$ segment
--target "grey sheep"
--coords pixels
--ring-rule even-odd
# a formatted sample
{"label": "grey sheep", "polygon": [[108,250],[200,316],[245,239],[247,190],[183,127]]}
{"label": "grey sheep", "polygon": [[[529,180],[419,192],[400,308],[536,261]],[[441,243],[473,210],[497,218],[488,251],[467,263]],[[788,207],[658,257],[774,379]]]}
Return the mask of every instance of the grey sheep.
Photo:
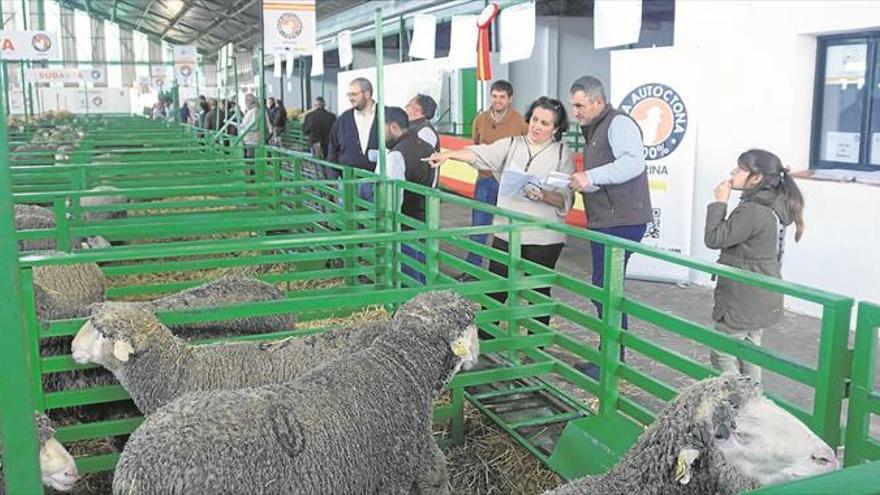
{"label": "grey sheep", "polygon": [[[766,486],[837,469],[838,463],[833,450],[793,416],[763,396],[757,384],[748,377],[726,373],[720,377],[700,381],[687,388],[667,406],[624,457],[605,476],[587,476],[546,493],[554,495],[634,495],[735,494]],[[589,455],[590,446],[585,445],[584,455]]]}
{"label": "grey sheep", "polygon": [[104,303],[96,309],[74,338],[72,349],[73,360],[81,364],[96,363],[111,371],[129,393],[141,412],[148,415],[187,392],[247,387],[287,381],[336,355],[346,354],[367,346],[388,327],[388,322],[378,321],[324,333],[266,343],[248,342],[220,343],[205,345],[192,345],[177,337],[144,306],[130,303]]}
{"label": "grey sheep", "polygon": [[[47,208],[36,205],[14,204],[16,230],[54,229],[56,225],[54,212]],[[22,251],[42,251],[55,250],[57,245],[55,238],[45,238],[41,239],[18,240],[18,249]],[[75,237],[71,239],[71,246],[79,248],[103,248],[112,246],[106,239],[100,236],[92,236],[84,239]]]}
{"label": "grey sheep", "polygon": [[[39,453],[41,476],[44,485],[59,491],[69,491],[78,479],[78,472],[73,458],[55,437],[55,432],[50,419],[41,412],[35,411],[34,416],[39,442]],[[0,495],[5,495],[4,477],[2,463],[0,463]],[[0,438],[0,450],[2,450],[2,438]]]}
{"label": "grey sheep", "polygon": [[[168,310],[193,309],[237,304],[251,302],[282,300],[286,297],[283,291],[271,284],[252,278],[227,276],[216,279],[186,290],[142,304],[148,309],[154,312]],[[223,321],[195,323],[171,326],[175,333],[189,339],[205,336],[213,337],[262,333],[273,331],[292,330],[296,317],[291,313],[274,315],[249,317]]]}
{"label": "grey sheep", "polygon": [[[85,207],[106,206],[124,204],[128,202],[125,196],[117,194],[110,195],[90,196],[82,196],[80,199],[80,206]],[[86,221],[102,221],[127,217],[127,211],[124,210],[120,211],[107,211],[83,212],[83,218]],[[89,190],[95,192],[109,192],[118,191],[117,188],[110,186],[99,186]]]}
{"label": "grey sheep", "polygon": [[98,265],[94,263],[78,263],[80,264],[38,266],[33,268],[34,296],[37,316],[39,321],[44,322],[52,320],[82,317],[88,315],[90,304],[104,301],[107,284],[106,278]]}
{"label": "grey sheep", "polygon": [[479,351],[473,305],[450,292],[422,294],[402,306],[393,319],[393,328],[375,339],[372,345],[358,352],[331,360],[288,382],[258,387],[187,394],[155,412],[134,432],[122,454],[114,475],[113,494],[166,494],[205,493],[226,494],[259,493],[299,494],[448,492],[444,460],[431,435],[431,421],[435,397],[459,369],[475,364]]}

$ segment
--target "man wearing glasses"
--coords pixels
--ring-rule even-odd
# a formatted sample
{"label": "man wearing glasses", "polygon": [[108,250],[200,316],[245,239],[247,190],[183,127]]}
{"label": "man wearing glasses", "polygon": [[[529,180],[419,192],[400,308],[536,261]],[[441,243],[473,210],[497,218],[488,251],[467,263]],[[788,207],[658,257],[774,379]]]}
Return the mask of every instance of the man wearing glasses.
{"label": "man wearing glasses", "polygon": [[[372,84],[365,78],[356,78],[350,83],[347,95],[352,107],[341,114],[331,128],[327,153],[327,160],[336,163],[372,171],[375,166],[368,160],[368,150],[378,148],[376,121],[376,103],[372,100],[373,91]],[[326,179],[337,179],[341,174],[340,170],[328,168],[324,171]]]}

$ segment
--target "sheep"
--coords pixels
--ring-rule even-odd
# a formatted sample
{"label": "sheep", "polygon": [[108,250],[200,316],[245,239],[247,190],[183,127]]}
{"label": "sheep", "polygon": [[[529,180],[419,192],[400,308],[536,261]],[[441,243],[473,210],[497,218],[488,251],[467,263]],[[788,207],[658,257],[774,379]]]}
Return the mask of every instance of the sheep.
{"label": "sheep", "polygon": [[[335,331],[266,343],[242,342],[192,345],[177,337],[144,306],[131,303],[104,303],[97,308],[75,336],[72,347],[72,358],[80,364],[96,363],[111,371],[131,396],[140,411],[148,415],[186,392],[255,386],[286,381],[337,354],[344,354],[367,346],[387,328],[387,322],[378,321]],[[221,374],[218,370],[230,371]]]}
{"label": "sheep", "polygon": [[[141,303],[152,312],[181,309],[192,309],[252,302],[280,300],[285,298],[285,293],[273,285],[256,279],[241,277],[225,276],[147,303]],[[223,321],[196,323],[189,323],[171,327],[176,333],[189,339],[211,336],[250,334],[293,329],[295,315],[288,313],[283,314],[251,317]]]}
{"label": "sheep", "polygon": [[98,265],[94,263],[77,263],[79,264],[37,266],[33,268],[34,296],[37,318],[42,322],[53,320],[83,317],[89,314],[89,305],[104,301],[107,284],[106,278]]}
{"label": "sheep", "polygon": [[[78,479],[78,471],[73,458],[69,453],[55,437],[55,432],[50,419],[41,412],[35,411],[34,416],[39,442],[39,456],[42,482],[46,486],[59,491],[69,491]],[[3,470],[0,462],[0,495],[5,495]],[[2,447],[2,438],[0,438],[0,447]]]}
{"label": "sheep", "polygon": [[[833,450],[792,415],[763,396],[758,385],[751,378],[733,374],[725,374],[718,378],[706,379],[687,388],[671,404],[667,405],[656,420],[622,459],[605,476],[587,476],[546,493],[554,495],[597,494],[622,495],[733,494],[837,469],[838,463]],[[585,446],[585,455],[589,455],[589,446]]]}
{"label": "sheep", "polygon": [[257,387],[186,394],[151,415],[133,434],[120,457],[114,476],[113,493],[306,493],[365,493],[448,492],[443,457],[430,434],[433,403],[438,393],[459,369],[469,369],[476,361],[479,351],[473,305],[449,291],[423,294],[402,306],[392,320],[393,328],[376,338],[372,345],[358,352],[329,361],[288,382]]}
{"label": "sheep", "polygon": [[[123,204],[127,203],[127,197],[117,194],[115,195],[86,196],[80,197],[80,205],[83,207],[88,207],[105,206]],[[111,211],[85,212],[82,217],[86,222],[93,221],[102,221],[127,217],[127,211]],[[107,192],[118,191],[117,188],[110,186],[99,186],[89,190],[95,192]]]}
{"label": "sheep", "polygon": [[[14,205],[16,230],[54,229],[56,225],[53,211],[37,205],[18,205]],[[18,247],[19,251],[43,251],[56,249],[56,240],[52,237],[42,239],[18,240]],[[112,245],[106,239],[100,236],[92,236],[84,239],[72,238],[71,244],[85,249],[109,247]]]}

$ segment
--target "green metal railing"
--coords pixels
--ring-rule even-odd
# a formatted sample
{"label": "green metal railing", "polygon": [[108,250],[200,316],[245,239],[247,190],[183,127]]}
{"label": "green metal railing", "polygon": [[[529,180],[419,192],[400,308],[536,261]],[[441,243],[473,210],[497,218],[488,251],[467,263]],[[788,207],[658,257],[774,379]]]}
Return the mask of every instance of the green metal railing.
{"label": "green metal railing", "polygon": [[880,382],[877,375],[876,362],[878,354],[878,329],[880,329],[880,305],[865,302],[861,302],[858,307],[855,343],[852,367],[852,380],[850,386],[846,440],[846,446],[844,462],[846,466],[852,466],[870,460],[880,460],[880,438],[872,437],[870,431],[872,416],[880,419]]}

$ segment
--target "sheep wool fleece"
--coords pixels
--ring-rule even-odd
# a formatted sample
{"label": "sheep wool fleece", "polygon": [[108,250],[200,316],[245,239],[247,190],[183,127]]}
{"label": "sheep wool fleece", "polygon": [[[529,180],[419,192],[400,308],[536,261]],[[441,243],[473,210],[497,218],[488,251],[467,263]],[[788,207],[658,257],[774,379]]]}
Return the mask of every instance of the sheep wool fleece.
{"label": "sheep wool fleece", "polygon": [[[732,495],[760,488],[758,481],[742,474],[739,470],[727,463],[723,457],[712,445],[714,432],[720,428],[732,428],[738,408],[760,393],[757,384],[749,378],[733,374],[725,374],[720,377],[697,382],[682,392],[677,399],[667,406],[624,457],[605,476],[588,476],[559,487],[545,495],[704,495]],[[687,485],[675,480],[676,463],[680,451],[685,448],[697,449],[700,453]]]}
{"label": "sheep wool fleece", "polygon": [[[262,493],[301,494],[380,493],[405,494],[436,474],[433,467],[439,454],[430,430],[434,398],[462,363],[450,350],[451,342],[473,322],[473,307],[450,293],[433,293],[419,296],[403,306],[393,320],[396,328],[379,336],[370,347],[315,368],[291,382],[254,388],[187,394],[150,416],[130,438],[118,464],[113,481],[114,494]],[[447,484],[434,482],[441,494]]]}
{"label": "sheep wool fleece", "polygon": [[140,411],[148,415],[185,393],[191,392],[255,386],[288,381],[307,370],[336,357],[370,345],[377,336],[388,329],[388,321],[365,322],[359,325],[297,338],[289,338],[272,342],[234,342],[192,346],[173,334],[148,310],[135,304],[110,302],[97,306],[90,319],[93,326],[104,336],[130,342],[134,351],[127,363],[122,363],[111,370],[130,395]]}

